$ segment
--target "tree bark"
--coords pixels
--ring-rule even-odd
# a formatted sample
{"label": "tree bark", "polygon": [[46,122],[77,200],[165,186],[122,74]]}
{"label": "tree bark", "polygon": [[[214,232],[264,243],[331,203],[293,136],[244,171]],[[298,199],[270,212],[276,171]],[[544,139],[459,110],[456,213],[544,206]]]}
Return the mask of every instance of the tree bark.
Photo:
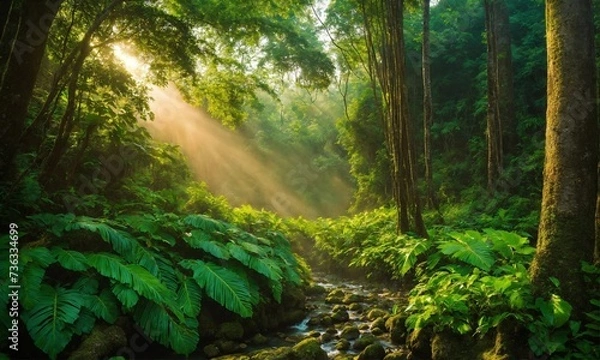
{"label": "tree bark", "polygon": [[18,140],[24,128],[29,104],[45,50],[49,30],[63,0],[24,0],[19,10],[11,10],[19,12],[19,16],[7,18],[6,22],[17,21],[17,24],[5,24],[18,29],[11,38],[8,32],[4,40],[12,43],[2,78],[2,86],[0,93],[0,170],[1,174],[14,174],[13,163],[19,144]]}
{"label": "tree bark", "polygon": [[554,290],[548,278],[555,277],[560,281],[559,295],[573,305],[574,317],[581,319],[585,310],[589,305],[587,289],[581,269],[581,261],[593,261],[595,238],[595,214],[598,180],[598,119],[596,93],[596,77],[592,6],[590,0],[546,0],[546,28],[548,67],[548,97],[543,194],[537,251],[530,269],[530,273],[535,294],[543,296]]}
{"label": "tree bark", "polygon": [[512,151],[516,144],[515,114],[513,109],[514,103],[514,92],[510,35],[510,28],[508,11],[504,0],[485,0],[486,37],[487,41],[487,88],[488,103],[486,132],[487,146],[487,188],[489,193],[493,195],[497,183],[503,171],[504,154]]}

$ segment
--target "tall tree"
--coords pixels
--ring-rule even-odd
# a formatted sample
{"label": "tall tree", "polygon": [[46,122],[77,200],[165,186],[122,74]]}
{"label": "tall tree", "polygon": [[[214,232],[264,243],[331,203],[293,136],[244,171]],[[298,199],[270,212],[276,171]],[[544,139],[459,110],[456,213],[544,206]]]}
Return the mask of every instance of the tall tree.
{"label": "tall tree", "polygon": [[487,50],[488,107],[487,114],[487,127],[486,131],[487,141],[487,187],[489,192],[493,193],[497,181],[502,174],[504,153],[512,151],[516,142],[514,112],[514,93],[509,18],[507,6],[504,0],[485,0],[486,26]]}
{"label": "tall tree", "polygon": [[598,118],[593,18],[591,0],[546,0],[547,61],[548,65],[547,116],[543,194],[537,251],[530,270],[533,285],[538,294],[543,295],[552,288],[550,276],[560,280],[560,296],[571,303],[579,317],[588,305],[584,278],[580,269],[582,261],[592,262],[593,258],[595,238],[595,211],[598,181]]}
{"label": "tall tree", "polygon": [[394,196],[398,211],[398,230],[402,232],[413,231],[422,236],[428,236],[422,218],[420,200],[416,184],[416,176],[414,154],[414,146],[412,142],[411,122],[407,94],[403,24],[404,16],[403,1],[369,0],[363,0],[359,3],[363,16],[366,42],[369,55],[369,66],[375,74],[382,92],[387,145],[390,153],[393,180],[394,184]]}
{"label": "tall tree", "polygon": [[431,138],[431,129],[433,121],[432,97],[430,55],[430,0],[423,0],[422,4],[423,8],[422,62],[423,101],[424,156],[426,189],[427,193],[427,200],[432,208],[438,208],[437,198],[434,191],[433,186],[432,157],[431,149],[432,145]]}
{"label": "tall tree", "polygon": [[0,100],[0,171],[3,175],[14,174],[12,167],[19,145],[19,138],[24,128],[28,108],[47,43],[48,33],[63,0],[29,0],[21,1],[11,0],[7,16],[2,16],[2,49],[8,50],[6,57],[2,57]]}

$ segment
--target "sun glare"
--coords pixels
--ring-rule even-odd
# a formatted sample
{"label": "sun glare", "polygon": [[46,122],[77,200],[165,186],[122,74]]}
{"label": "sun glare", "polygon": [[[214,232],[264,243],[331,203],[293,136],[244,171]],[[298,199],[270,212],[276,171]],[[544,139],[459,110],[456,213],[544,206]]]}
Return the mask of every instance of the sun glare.
{"label": "sun glare", "polygon": [[141,60],[119,45],[113,45],[113,51],[115,56],[122,64],[125,69],[130,73],[138,80],[143,81],[147,74],[148,70],[148,65],[142,62]]}

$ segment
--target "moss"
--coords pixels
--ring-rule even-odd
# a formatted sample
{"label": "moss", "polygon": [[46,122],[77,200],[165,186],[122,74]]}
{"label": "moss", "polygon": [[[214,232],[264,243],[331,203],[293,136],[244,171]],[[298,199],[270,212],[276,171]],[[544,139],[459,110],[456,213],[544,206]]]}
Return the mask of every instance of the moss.
{"label": "moss", "polygon": [[242,325],[238,322],[226,322],[219,325],[216,335],[216,337],[220,339],[235,340],[241,340],[244,335],[244,330]]}
{"label": "moss", "polygon": [[389,318],[387,320],[385,323],[386,330],[390,332],[390,339],[392,343],[397,344],[401,344],[405,343],[407,334],[407,329],[405,323],[407,316],[408,315],[402,314],[396,315]]}
{"label": "moss", "polygon": [[328,360],[327,353],[321,348],[319,343],[317,339],[313,338],[308,338],[295,345],[292,349],[294,354],[297,359],[306,360]]}
{"label": "moss", "polygon": [[126,335],[122,328],[114,325],[106,327],[105,326],[97,325],[92,331],[86,339],[81,344],[77,350],[73,352],[69,358],[69,360],[91,360],[103,358],[113,353],[118,349],[127,345]]}
{"label": "moss", "polygon": [[383,346],[378,342],[372,344],[368,346],[358,355],[357,360],[382,360],[385,356],[385,350]]}

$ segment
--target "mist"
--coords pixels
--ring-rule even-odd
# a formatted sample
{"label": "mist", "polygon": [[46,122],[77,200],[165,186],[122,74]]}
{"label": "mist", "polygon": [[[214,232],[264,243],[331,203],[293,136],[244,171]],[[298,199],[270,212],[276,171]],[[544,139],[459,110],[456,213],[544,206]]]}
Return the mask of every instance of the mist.
{"label": "mist", "polygon": [[155,139],[179,146],[197,180],[205,182],[214,194],[223,196],[234,206],[248,204],[256,208],[273,211],[282,216],[303,216],[311,219],[320,216],[337,216],[345,213],[350,203],[353,189],[349,183],[335,176],[325,179],[312,169],[311,161],[314,154],[297,149],[275,153],[259,154],[254,148],[250,140],[238,133],[226,127],[203,111],[185,102],[178,90],[173,87],[167,88],[154,88],[151,93],[152,100],[149,106],[155,115],[155,120],[142,123]]}

